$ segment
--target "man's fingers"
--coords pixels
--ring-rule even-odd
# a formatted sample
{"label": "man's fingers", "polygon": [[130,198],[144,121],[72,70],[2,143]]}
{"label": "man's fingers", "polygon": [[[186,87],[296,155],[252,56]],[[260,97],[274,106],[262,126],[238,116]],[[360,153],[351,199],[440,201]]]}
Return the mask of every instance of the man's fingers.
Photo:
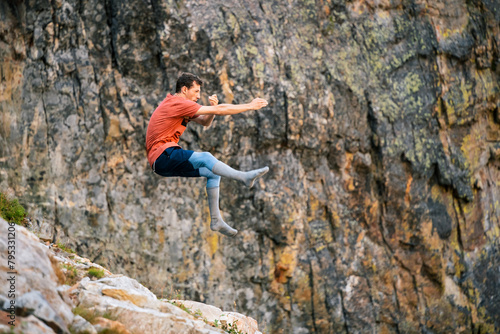
{"label": "man's fingers", "polygon": [[261,108],[267,106],[268,104],[267,100],[261,98],[257,98],[252,101],[254,103]]}
{"label": "man's fingers", "polygon": [[216,105],[218,104],[218,100],[217,95],[213,94],[215,95],[213,95],[209,97],[209,102],[210,100],[211,105]]}

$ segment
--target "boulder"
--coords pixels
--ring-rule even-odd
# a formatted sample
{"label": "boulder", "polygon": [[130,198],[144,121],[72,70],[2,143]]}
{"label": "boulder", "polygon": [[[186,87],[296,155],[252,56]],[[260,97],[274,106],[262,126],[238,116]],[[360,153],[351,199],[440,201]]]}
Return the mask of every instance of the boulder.
{"label": "boulder", "polygon": [[90,334],[97,334],[97,332],[96,328],[85,319],[79,315],[76,315],[70,328],[73,333],[78,334],[85,334],[83,333]]}
{"label": "boulder", "polygon": [[243,333],[248,334],[253,334],[258,333],[258,324],[256,320],[252,318],[236,312],[225,312],[217,307],[198,302],[185,300],[170,300],[176,305],[181,305],[191,311],[191,313],[195,315],[199,318],[203,319],[212,324],[218,323],[219,324],[232,324],[236,325],[237,329]]}
{"label": "boulder", "polygon": [[[224,333],[222,329],[214,328],[208,320],[206,322],[198,318],[167,301],[160,300],[147,288],[134,279],[121,275],[115,275],[104,269],[105,278],[97,279],[86,276],[88,268],[92,267],[103,268],[74,254],[62,253],[55,247],[47,246],[25,228],[16,225],[10,228],[15,230],[16,249],[20,250],[16,254],[14,271],[18,274],[10,274],[11,270],[6,268],[7,243],[5,238],[0,238],[0,276],[2,280],[14,277],[15,294],[15,322],[14,333],[82,333],[93,334],[106,330],[124,334],[159,333],[180,333],[207,334]],[[0,290],[0,333],[6,332],[10,333],[9,318],[9,309],[12,299]],[[67,268],[66,275],[75,270],[78,277],[85,277],[72,286],[61,285],[66,279],[58,267],[63,265]],[[215,310],[214,316],[220,309],[199,303],[184,301],[183,302],[203,309],[212,319],[212,314],[207,310]],[[251,322],[242,315],[228,314],[230,321],[239,322],[242,327]],[[7,235],[8,223],[0,219],[0,235]],[[83,262],[88,265],[77,269],[76,265]],[[81,314],[73,315],[72,308]],[[243,333],[255,334],[252,326],[252,331]]]}
{"label": "boulder", "polygon": [[[56,332],[69,332],[67,325],[60,316],[56,313],[52,307],[47,301],[40,291],[31,291],[21,296],[16,302],[16,313],[20,315],[29,315],[33,314],[34,316],[42,321]],[[4,309],[7,308],[4,303]]]}
{"label": "boulder", "polygon": [[98,314],[107,314],[117,321],[126,326],[127,330],[134,334],[145,333],[158,333],[173,334],[182,333],[205,334],[225,333],[224,331],[214,328],[208,324],[201,320],[196,319],[185,312],[178,310],[183,313],[168,313],[162,312],[152,309],[139,307],[128,301],[115,299],[111,297],[85,290],[81,290],[78,294],[78,306],[87,309],[92,309]]}
{"label": "boulder", "polygon": [[[68,325],[72,323],[74,315],[71,310],[72,306],[68,304],[62,299],[57,290],[58,287],[64,279],[50,250],[40,242],[36,236],[25,228],[17,225],[11,225],[15,230],[15,265],[11,268],[7,268],[7,240],[9,224],[0,217],[0,264],[0,281],[5,282],[9,277],[15,276],[15,292],[16,312],[22,315],[32,315],[37,318],[48,326],[61,332],[68,333]],[[0,294],[0,300],[4,300],[3,309],[7,309],[11,298],[7,298],[6,291],[2,290]],[[17,274],[10,274],[13,270]]]}

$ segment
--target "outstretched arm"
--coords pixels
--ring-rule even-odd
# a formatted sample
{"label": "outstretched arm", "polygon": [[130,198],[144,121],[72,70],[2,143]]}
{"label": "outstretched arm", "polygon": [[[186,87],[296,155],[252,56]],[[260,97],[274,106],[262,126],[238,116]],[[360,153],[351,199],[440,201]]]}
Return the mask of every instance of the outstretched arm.
{"label": "outstretched arm", "polygon": [[247,104],[224,104],[209,106],[202,106],[195,115],[232,115],[247,111],[254,110],[258,110],[268,105],[268,103],[265,99],[257,98],[251,102]]}

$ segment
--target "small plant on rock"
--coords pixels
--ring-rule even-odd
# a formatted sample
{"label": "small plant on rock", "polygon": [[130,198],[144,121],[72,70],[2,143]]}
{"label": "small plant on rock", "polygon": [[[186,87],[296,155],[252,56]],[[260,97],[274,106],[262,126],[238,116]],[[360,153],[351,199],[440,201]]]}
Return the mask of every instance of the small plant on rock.
{"label": "small plant on rock", "polygon": [[76,306],[72,311],[74,315],[79,315],[90,323],[94,323],[96,318],[100,316],[94,309],[90,309],[84,308],[80,306]]}
{"label": "small plant on rock", "polygon": [[194,315],[191,309],[191,308],[186,307],[184,304],[176,301],[173,301],[170,303],[180,308],[184,311],[190,314],[190,315]]}
{"label": "small plant on rock", "polygon": [[65,271],[64,275],[66,279],[65,285],[66,284],[71,285],[71,286],[77,283],[78,281],[78,273],[77,269],[73,266],[69,264],[63,263],[62,265],[61,263],[61,268],[65,269]]}
{"label": "small plant on rock", "polygon": [[73,314],[75,315],[79,315],[90,323],[95,324],[97,320],[97,318],[104,318],[110,320],[116,321],[117,317],[112,315],[110,312],[103,312],[105,313],[100,312],[93,308],[85,308],[80,306],[76,306],[76,307],[72,309]]}
{"label": "small plant on rock", "polygon": [[233,334],[244,334],[243,332],[238,329],[236,323],[231,323],[233,324],[224,324],[220,327],[228,333]]}
{"label": "small plant on rock", "polygon": [[26,217],[26,212],[23,206],[20,205],[18,200],[16,199],[11,200],[7,198],[7,196],[0,192],[0,216],[10,223],[14,222],[19,225],[23,225],[24,218]]}
{"label": "small plant on rock", "polygon": [[56,244],[58,248],[59,248],[64,251],[68,253],[74,254],[76,252],[72,250],[72,249],[68,247],[64,244],[60,242],[57,242]]}
{"label": "small plant on rock", "polygon": [[103,278],[105,274],[104,275],[104,270],[96,268],[90,268],[88,271],[88,276],[90,277],[94,277],[98,279]]}
{"label": "small plant on rock", "polygon": [[107,328],[103,329],[103,330],[98,332],[98,334],[122,334],[123,332],[122,330],[118,330]]}
{"label": "small plant on rock", "polygon": [[203,314],[202,314],[201,310],[197,309],[195,313],[193,315],[198,318],[201,318]]}

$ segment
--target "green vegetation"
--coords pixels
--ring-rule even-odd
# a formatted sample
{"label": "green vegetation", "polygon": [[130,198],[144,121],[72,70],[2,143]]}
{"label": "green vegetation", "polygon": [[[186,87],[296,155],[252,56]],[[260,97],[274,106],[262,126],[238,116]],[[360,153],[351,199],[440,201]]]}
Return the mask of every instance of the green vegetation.
{"label": "green vegetation", "polygon": [[95,277],[99,279],[105,276],[104,271],[103,269],[94,268],[90,268],[88,271],[89,278],[90,277]]}
{"label": "green vegetation", "polygon": [[58,242],[56,243],[57,247],[66,252],[69,253],[75,254],[75,250],[74,252],[71,248],[68,247],[64,244],[60,242]]}
{"label": "green vegetation", "polygon": [[0,192],[0,214],[2,218],[11,223],[13,222],[21,226],[26,216],[26,212],[23,206],[20,205],[18,200],[14,199],[10,200],[7,196]]}
{"label": "green vegetation", "polygon": [[175,301],[170,301],[170,303],[180,308],[191,315],[194,315],[191,309],[187,307],[183,304],[179,302]]}
{"label": "green vegetation", "polygon": [[[228,333],[233,334],[244,334],[243,332],[238,330],[236,323],[228,324],[224,324],[220,323],[218,319],[215,319],[214,323],[213,324],[209,322],[206,318],[201,319],[206,323],[214,327],[223,329],[224,330]],[[183,304],[179,302],[173,301],[168,301],[172,304],[180,308],[189,314],[197,318],[202,318],[202,312],[198,309],[194,312]]]}
{"label": "green vegetation", "polygon": [[121,334],[124,332],[121,330],[117,330],[107,328],[103,329],[104,330],[98,332],[98,334]]}
{"label": "green vegetation", "polygon": [[79,315],[90,323],[92,324],[95,323],[96,319],[99,317],[105,318],[111,320],[116,320],[116,318],[111,315],[112,314],[108,312],[104,313],[101,313],[93,309],[84,308],[80,306],[76,306],[72,311],[74,315]]}
{"label": "green vegetation", "polygon": [[77,283],[78,281],[78,273],[77,269],[73,266],[72,265],[63,263],[61,266],[62,268],[66,269],[65,275],[66,279],[66,280],[65,284],[67,284],[71,286]]}
{"label": "green vegetation", "polygon": [[193,314],[195,317],[200,318],[202,317],[202,313],[201,310],[197,309],[195,313]]}
{"label": "green vegetation", "polygon": [[167,301],[170,303],[180,308],[189,314],[197,318],[201,319],[206,323],[211,325],[205,317],[201,317],[203,316],[202,311],[198,309],[194,312],[183,304],[179,302],[175,301]]}
{"label": "green vegetation", "polygon": [[[118,319],[109,312],[101,313],[93,309],[89,309],[78,306],[72,309],[73,315],[79,315],[90,323],[94,325],[99,317],[104,318],[115,321]],[[117,334],[122,333],[112,329],[104,329],[101,331],[99,331],[99,334]],[[71,329],[70,330],[71,333],[75,333]]]}
{"label": "green vegetation", "polygon": [[244,334],[243,332],[238,329],[236,323],[228,324],[221,324],[220,325],[219,320],[216,319],[214,323],[214,327],[223,329],[224,330],[228,333],[233,334]]}

